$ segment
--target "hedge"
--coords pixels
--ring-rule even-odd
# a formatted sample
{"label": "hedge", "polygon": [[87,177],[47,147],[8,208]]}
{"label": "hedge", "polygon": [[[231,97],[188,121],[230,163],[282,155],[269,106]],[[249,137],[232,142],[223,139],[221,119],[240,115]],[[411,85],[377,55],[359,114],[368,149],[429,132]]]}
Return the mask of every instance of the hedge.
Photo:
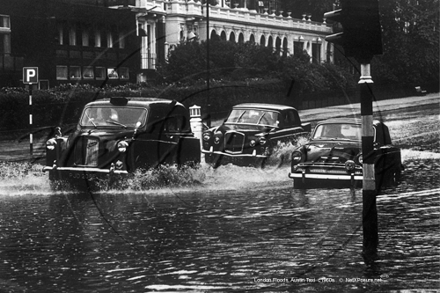
{"label": "hedge", "polygon": [[[137,96],[150,97],[160,97],[181,102],[188,107],[198,105],[202,107],[202,114],[210,113],[212,118],[219,118],[224,116],[235,104],[247,102],[260,102],[284,104],[293,106],[299,109],[303,109],[359,102],[358,94],[354,91],[327,92],[299,94],[294,85],[277,80],[268,80],[255,79],[246,81],[234,82],[212,81],[208,92],[206,83],[202,82],[191,86],[182,86],[172,85],[161,87],[152,87],[130,84],[123,86],[101,89],[83,85],[76,86],[68,85],[54,89],[33,91],[33,104],[32,108],[34,129],[46,127],[62,126],[76,123],[80,117],[84,105],[93,100],[105,97],[120,96],[133,97]],[[29,93],[21,88],[5,88],[0,91],[0,135],[16,132],[24,133],[29,131]],[[395,85],[375,89],[376,99],[394,98],[411,95],[413,89]]]}

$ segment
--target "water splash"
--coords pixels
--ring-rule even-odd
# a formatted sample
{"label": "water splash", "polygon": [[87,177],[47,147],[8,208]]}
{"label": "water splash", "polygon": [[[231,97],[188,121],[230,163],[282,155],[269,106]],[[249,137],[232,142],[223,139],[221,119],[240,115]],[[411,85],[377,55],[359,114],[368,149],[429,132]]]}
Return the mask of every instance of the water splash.
{"label": "water splash", "polygon": [[42,170],[43,166],[36,164],[32,164],[28,162],[0,162],[0,196],[5,195],[11,196],[14,195],[41,194],[50,194],[50,189],[48,183]]}
{"label": "water splash", "polygon": [[[146,170],[140,170],[111,184],[106,180],[102,180],[97,184],[101,193],[125,194],[130,193],[171,194],[178,192],[192,192],[196,191],[211,192],[225,192],[233,190],[277,189],[291,186],[291,180],[287,177],[290,170],[290,154],[297,146],[306,142],[306,138],[300,138],[297,143],[281,143],[274,149],[274,153],[264,168],[242,167],[230,164],[214,168],[204,163],[195,168],[186,167],[180,168],[173,166],[162,166],[156,169]],[[55,194],[50,187],[47,175],[41,171],[44,166],[37,164],[9,162],[0,162],[0,196],[28,195],[32,194],[47,195]],[[440,154],[435,152],[402,149],[402,161],[404,165],[411,165],[439,164]],[[55,193],[70,193],[78,191],[67,188]]]}

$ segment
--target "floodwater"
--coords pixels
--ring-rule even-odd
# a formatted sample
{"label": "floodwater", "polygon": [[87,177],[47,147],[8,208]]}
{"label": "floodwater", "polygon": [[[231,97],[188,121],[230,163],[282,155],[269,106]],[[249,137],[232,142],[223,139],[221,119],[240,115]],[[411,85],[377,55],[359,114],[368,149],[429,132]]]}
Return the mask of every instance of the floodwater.
{"label": "floodwater", "polygon": [[[383,191],[377,198],[379,233],[378,259],[367,266],[362,257],[362,190],[336,189],[322,189],[294,190],[287,176],[289,168],[285,166],[271,172],[252,168],[225,166],[214,170],[206,166],[180,174],[177,170],[166,169],[154,180],[146,182],[133,181],[129,188],[88,193],[65,191],[52,192],[45,176],[40,173],[38,165],[28,169],[19,164],[10,166],[1,172],[0,195],[0,292],[302,292],[403,292],[410,289],[428,290],[432,292],[440,287],[439,221],[440,211],[439,198],[440,154],[426,149],[434,146],[428,141],[423,149],[404,148],[402,158],[406,167],[400,186]],[[416,133],[408,134],[402,130],[413,131],[395,117],[389,121],[392,132],[398,132],[400,143],[410,145]],[[415,122],[405,116],[408,124]]]}

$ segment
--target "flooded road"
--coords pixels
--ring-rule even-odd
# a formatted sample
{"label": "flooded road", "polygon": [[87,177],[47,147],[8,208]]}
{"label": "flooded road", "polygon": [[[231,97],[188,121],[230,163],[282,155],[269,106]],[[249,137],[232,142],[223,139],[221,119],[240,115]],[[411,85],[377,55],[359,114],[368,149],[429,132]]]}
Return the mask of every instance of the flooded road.
{"label": "flooded road", "polygon": [[[440,260],[439,247],[440,191],[439,187],[440,155],[437,151],[438,143],[429,139],[430,126],[425,128],[423,147],[412,147],[423,131],[411,125],[421,122],[420,113],[409,112],[386,116],[393,137],[399,136],[399,143],[406,146],[401,154],[406,168],[400,186],[382,191],[377,200],[379,227],[378,260],[367,266],[362,259],[362,190],[336,189],[292,190],[292,182],[287,178],[288,166],[269,172],[251,168],[224,166],[215,170],[205,167],[180,174],[168,169],[156,176],[180,183],[163,186],[154,182],[131,182],[131,187],[123,190],[109,190],[92,193],[78,193],[70,191],[51,192],[46,177],[39,172],[39,167],[14,163],[1,169],[0,198],[0,292],[303,292],[385,292],[412,289],[440,289]],[[424,119],[438,119],[438,114],[424,112]]]}

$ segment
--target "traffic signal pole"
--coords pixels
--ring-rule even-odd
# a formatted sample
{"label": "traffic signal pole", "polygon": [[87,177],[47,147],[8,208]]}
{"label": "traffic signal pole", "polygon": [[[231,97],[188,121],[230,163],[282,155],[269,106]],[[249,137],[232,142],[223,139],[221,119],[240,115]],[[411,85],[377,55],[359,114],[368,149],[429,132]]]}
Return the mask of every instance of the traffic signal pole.
{"label": "traffic signal pole", "polygon": [[373,96],[372,87],[373,81],[371,77],[370,66],[370,61],[366,62],[364,60],[361,64],[361,76],[359,82],[359,86],[361,106],[362,130],[362,143],[363,165],[363,192],[362,196],[363,202],[362,223],[363,229],[363,255],[365,259],[370,259],[375,257],[377,253],[378,239],[378,226],[376,200],[376,188],[374,166],[374,154],[373,106]]}
{"label": "traffic signal pole", "polygon": [[373,94],[372,89],[373,81],[371,77],[370,64],[373,56],[382,54],[381,25],[380,26],[379,0],[339,0],[339,9],[324,14],[328,21],[339,22],[342,26],[344,31],[335,33],[326,37],[326,40],[341,46],[344,50],[344,54],[347,58],[352,57],[356,59],[361,66],[361,75],[359,83],[362,123],[362,145],[363,167],[363,210],[362,215],[363,237],[363,255],[366,262],[372,261],[376,257],[378,242],[378,226],[376,202],[376,188],[374,166],[374,153],[373,106]]}

